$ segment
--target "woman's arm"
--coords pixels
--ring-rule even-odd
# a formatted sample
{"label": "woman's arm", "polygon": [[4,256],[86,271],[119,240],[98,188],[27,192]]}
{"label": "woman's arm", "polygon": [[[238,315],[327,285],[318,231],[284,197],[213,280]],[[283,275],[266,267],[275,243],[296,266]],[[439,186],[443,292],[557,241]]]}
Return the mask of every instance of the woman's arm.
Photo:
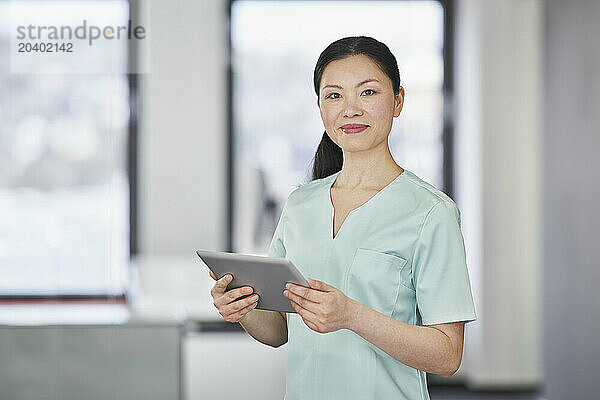
{"label": "woman's arm", "polygon": [[346,296],[336,288],[323,282],[307,278],[311,288],[288,283],[288,288],[284,293],[307,326],[317,332],[324,333],[344,329],[350,329],[400,362],[417,369],[447,377],[453,375],[460,365],[462,357],[464,322],[458,322],[426,326],[417,326],[404,323],[372,309]]}
{"label": "woman's arm", "polygon": [[457,322],[425,326],[417,326],[404,323],[374,310],[353,300],[347,327],[400,362],[417,369],[447,377],[453,375],[458,369],[461,363],[462,357],[464,330],[464,322]]}
{"label": "woman's arm", "polygon": [[255,339],[260,342],[274,347],[278,347],[286,343],[288,339],[287,324],[279,312],[273,311],[253,309],[242,317],[239,322],[243,329]]}

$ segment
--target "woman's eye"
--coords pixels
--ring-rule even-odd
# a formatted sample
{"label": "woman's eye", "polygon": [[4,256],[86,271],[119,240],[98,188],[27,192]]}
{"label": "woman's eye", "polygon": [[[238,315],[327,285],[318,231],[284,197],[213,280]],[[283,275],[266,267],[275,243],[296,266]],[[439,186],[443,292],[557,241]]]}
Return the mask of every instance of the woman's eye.
{"label": "woman's eye", "polygon": [[325,97],[328,98],[337,98],[332,96],[336,95],[339,95],[339,93],[334,92]]}
{"label": "woman's eye", "polygon": [[372,92],[374,95],[375,91],[371,89],[367,89],[362,93],[371,92]]}

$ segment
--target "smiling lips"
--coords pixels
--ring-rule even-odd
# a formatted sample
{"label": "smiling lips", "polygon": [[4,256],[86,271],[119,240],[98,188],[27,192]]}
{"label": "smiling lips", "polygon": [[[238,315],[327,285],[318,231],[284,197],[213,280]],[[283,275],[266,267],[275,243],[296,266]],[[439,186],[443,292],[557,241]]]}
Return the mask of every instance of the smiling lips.
{"label": "smiling lips", "polygon": [[361,132],[367,128],[369,127],[369,125],[359,124],[346,124],[341,127],[344,133],[349,134],[355,134]]}

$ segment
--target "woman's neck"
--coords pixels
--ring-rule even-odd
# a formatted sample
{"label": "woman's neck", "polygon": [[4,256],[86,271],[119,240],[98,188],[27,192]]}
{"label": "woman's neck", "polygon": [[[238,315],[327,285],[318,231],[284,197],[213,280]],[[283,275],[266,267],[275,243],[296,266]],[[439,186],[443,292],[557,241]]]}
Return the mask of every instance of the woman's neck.
{"label": "woman's neck", "polygon": [[337,178],[334,187],[351,189],[360,188],[380,188],[385,186],[395,179],[399,174],[403,173],[403,169],[396,163],[391,155],[387,142],[383,142],[384,146],[367,151],[355,152],[344,152],[344,159],[342,169]]}

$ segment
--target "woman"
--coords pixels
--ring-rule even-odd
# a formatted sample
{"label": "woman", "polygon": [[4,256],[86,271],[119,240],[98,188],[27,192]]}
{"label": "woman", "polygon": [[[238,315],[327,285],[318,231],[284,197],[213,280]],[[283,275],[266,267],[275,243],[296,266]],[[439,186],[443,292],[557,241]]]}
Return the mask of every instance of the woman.
{"label": "woman", "polygon": [[269,249],[269,256],[289,258],[308,279],[311,288],[290,284],[284,293],[298,314],[254,310],[257,298],[236,299],[245,294],[243,288],[225,291],[230,275],[216,282],[212,292],[215,305],[227,321],[240,323],[249,334],[261,342],[277,347],[289,341],[285,399],[429,399],[425,371],[449,377],[459,368],[462,356],[464,323],[476,320],[460,226],[460,213],[452,199],[395,162],[387,145],[393,119],[402,111],[404,95],[395,58],[386,45],[371,37],[344,37],[329,45],[320,55],[314,73],[314,85],[325,132],[315,156],[312,181],[294,190],[286,201]]}

